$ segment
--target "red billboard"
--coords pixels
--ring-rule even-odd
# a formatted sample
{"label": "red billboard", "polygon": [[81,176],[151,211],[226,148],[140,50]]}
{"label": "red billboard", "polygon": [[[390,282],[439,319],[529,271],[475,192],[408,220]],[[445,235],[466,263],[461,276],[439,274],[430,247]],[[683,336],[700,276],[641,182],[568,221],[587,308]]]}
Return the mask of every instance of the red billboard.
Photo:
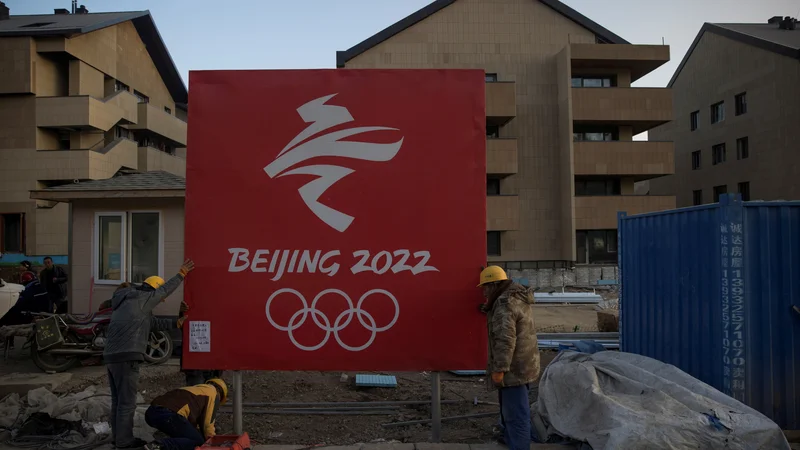
{"label": "red billboard", "polygon": [[482,298],[476,286],[480,270],[486,259],[486,197],[484,75],[481,70],[297,70],[289,71],[223,71],[191,72],[187,177],[185,253],[198,267],[187,279],[186,300],[191,310],[184,331],[184,365],[188,368],[239,370],[342,370],[409,371],[483,368],[486,356],[485,317],[477,311]]}

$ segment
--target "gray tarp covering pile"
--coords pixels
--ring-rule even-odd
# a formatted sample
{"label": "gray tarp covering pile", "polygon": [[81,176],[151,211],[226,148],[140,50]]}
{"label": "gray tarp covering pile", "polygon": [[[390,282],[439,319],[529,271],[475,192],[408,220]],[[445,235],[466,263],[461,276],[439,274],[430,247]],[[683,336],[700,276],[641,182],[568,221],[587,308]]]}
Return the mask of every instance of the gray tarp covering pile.
{"label": "gray tarp covering pile", "polygon": [[685,449],[689,448],[710,449],[790,449],[789,445],[779,427],[764,415],[722,393],[673,366],[640,355],[607,351],[591,354],[566,351],[560,354],[545,370],[540,381],[538,402],[531,406],[535,424],[539,418],[546,428],[548,435],[559,435],[590,444],[594,450],[615,449]]}

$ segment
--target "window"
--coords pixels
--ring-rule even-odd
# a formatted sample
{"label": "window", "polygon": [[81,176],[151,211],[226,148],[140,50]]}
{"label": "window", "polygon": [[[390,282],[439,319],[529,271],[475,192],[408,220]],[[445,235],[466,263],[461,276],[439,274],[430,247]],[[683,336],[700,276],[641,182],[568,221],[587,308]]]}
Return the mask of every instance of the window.
{"label": "window", "polygon": [[98,213],[95,220],[95,281],[100,284],[115,284],[125,281],[140,283],[152,275],[161,275],[163,254],[161,242],[161,218],[159,212],[134,211],[136,212]]}
{"label": "window", "polygon": [[719,202],[720,196],[726,194],[727,192],[727,186],[725,185],[721,185],[719,186],[715,186],[713,189],[714,197],[714,201],[715,203]]}
{"label": "window", "polygon": [[747,113],[746,93],[741,93],[735,96],[735,115],[738,116]]}
{"label": "window", "polygon": [[721,122],[725,119],[725,113],[724,102],[720,102],[715,104],[710,107],[711,117],[711,123],[714,124]]}
{"label": "window", "polygon": [[576,179],[575,184],[575,196],[601,196],[620,195],[621,193],[620,179]]}
{"label": "window", "polygon": [[712,164],[715,165],[722,163],[726,161],[726,147],[724,143],[720,144],[712,146]]}
{"label": "window", "polygon": [[122,91],[130,91],[130,87],[118,80],[115,80],[115,92]]}
{"label": "window", "polygon": [[571,86],[578,88],[582,87],[589,88],[603,88],[614,87],[616,84],[616,79],[612,77],[600,76],[594,77],[588,76],[582,77],[572,77],[571,82]]}
{"label": "window", "polygon": [[501,256],[501,232],[497,231],[487,231],[487,256]]}
{"label": "window", "polygon": [[699,150],[697,151],[692,152],[691,157],[692,170],[697,170],[701,168],[701,151]]}
{"label": "window", "polygon": [[491,196],[495,196],[500,195],[500,179],[495,177],[487,177],[487,195]]}
{"label": "window", "polygon": [[690,114],[690,127],[691,131],[695,131],[698,127],[699,117],[699,111],[695,111],[691,113]]}
{"label": "window", "polygon": [[695,206],[702,205],[703,203],[703,199],[702,190],[695,190],[692,192],[693,204]]}
{"label": "window", "polygon": [[749,141],[748,137],[743,137],[736,140],[737,148],[737,160],[747,159],[749,156]]}
{"label": "window", "polygon": [[24,253],[25,249],[24,235],[25,231],[24,220],[24,214],[20,213],[8,213],[4,214],[0,214],[0,253]]}
{"label": "window", "polygon": [[168,107],[167,108],[165,105],[164,110],[166,113],[171,115],[172,114],[172,110]]}
{"label": "window", "polygon": [[496,73],[486,73],[485,76],[485,82],[496,82],[498,81],[498,77]]}
{"label": "window", "polygon": [[499,126],[497,125],[488,125],[487,123],[486,130],[487,138],[499,138]]}
{"label": "window", "polygon": [[138,103],[149,103],[149,97],[143,94],[136,90],[132,91],[137,98],[138,99]]}
{"label": "window", "polygon": [[741,196],[743,201],[749,201],[750,199],[750,187],[749,182],[741,182],[739,183],[738,184],[738,192]]}
{"label": "window", "polygon": [[577,264],[617,264],[617,230],[581,230],[576,232]]}
{"label": "window", "polygon": [[615,141],[619,140],[618,128],[614,127],[593,126],[581,125],[575,125],[573,129],[573,140],[577,142],[580,141]]}

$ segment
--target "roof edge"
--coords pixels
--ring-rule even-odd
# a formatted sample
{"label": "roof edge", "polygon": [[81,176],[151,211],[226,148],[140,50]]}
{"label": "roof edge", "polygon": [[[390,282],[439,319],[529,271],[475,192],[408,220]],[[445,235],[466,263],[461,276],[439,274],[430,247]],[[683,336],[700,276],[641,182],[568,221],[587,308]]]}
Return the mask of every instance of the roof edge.
{"label": "roof edge", "polygon": [[[436,0],[431,3],[348,49],[336,52],[336,68],[344,68],[348,61],[418,23],[439,11],[453,4],[456,0]],[[570,7],[558,0],[537,0],[569,19],[587,29],[606,42],[614,44],[631,44],[629,42]]]}
{"label": "roof edge", "polygon": [[667,85],[668,89],[672,87],[702,38],[705,32],[711,32],[747,45],[749,45],[784,56],[800,60],[800,50],[756,37],[751,35],[739,32],[722,27],[715,24],[705,22],[679,64]]}
{"label": "roof edge", "polygon": [[337,51],[337,68],[343,68],[348,61],[396,35],[452,4],[458,0],[435,0],[435,1],[398,21],[347,50],[343,51]]}

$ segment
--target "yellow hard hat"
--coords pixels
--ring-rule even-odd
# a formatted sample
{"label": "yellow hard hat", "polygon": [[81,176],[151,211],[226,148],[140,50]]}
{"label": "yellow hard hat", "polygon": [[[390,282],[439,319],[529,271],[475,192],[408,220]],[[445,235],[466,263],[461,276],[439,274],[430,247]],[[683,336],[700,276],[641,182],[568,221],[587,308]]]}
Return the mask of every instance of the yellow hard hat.
{"label": "yellow hard hat", "polygon": [[150,286],[155,289],[157,289],[164,285],[165,283],[164,279],[158,276],[151,276],[146,279],[145,278],[144,284],[146,284]]}
{"label": "yellow hard hat", "polygon": [[224,404],[227,400],[228,393],[228,389],[226,384],[223,379],[218,378],[214,378],[207,381],[206,384],[211,384],[215,385],[221,389],[222,393],[222,399],[220,400],[220,404]]}
{"label": "yellow hard hat", "polygon": [[480,281],[478,287],[480,287],[486,284],[501,281],[508,280],[507,274],[503,269],[498,266],[488,266],[481,272],[480,277]]}

